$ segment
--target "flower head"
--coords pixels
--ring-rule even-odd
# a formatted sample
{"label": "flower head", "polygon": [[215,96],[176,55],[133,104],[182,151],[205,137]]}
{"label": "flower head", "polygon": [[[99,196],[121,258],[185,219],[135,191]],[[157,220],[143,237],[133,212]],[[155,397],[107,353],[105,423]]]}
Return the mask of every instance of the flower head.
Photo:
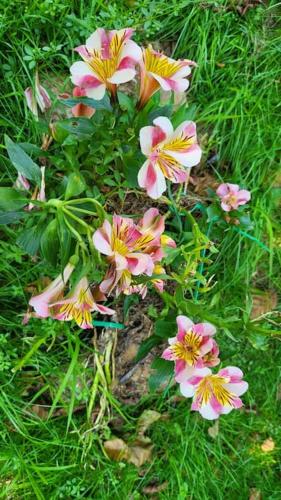
{"label": "flower head", "polygon": [[59,320],[66,321],[74,320],[80,328],[85,329],[93,328],[91,312],[95,311],[104,314],[112,315],[116,311],[97,303],[97,300],[105,300],[105,298],[99,291],[99,296],[92,293],[86,276],[84,276],[70,292],[67,297],[59,300],[51,304],[51,307],[54,307],[55,311],[54,317]]}
{"label": "flower head", "polygon": [[86,41],[86,45],[79,46],[76,49],[84,61],[76,62],[70,67],[72,82],[85,90],[87,96],[98,100],[103,98],[106,88],[115,96],[116,91],[116,85],[130,81],[135,77],[136,72],[135,68],[136,64],[141,58],[141,50],[137,44],[131,40],[133,29],[127,29],[107,31],[102,28],[98,28]]}
{"label": "flower head", "polygon": [[33,307],[38,317],[44,318],[52,316],[50,308],[52,303],[56,301],[61,295],[75,267],[70,261],[64,269],[63,273],[58,276],[55,280],[51,282],[49,286],[39,294],[32,297],[29,302],[29,305]]}
{"label": "flower head", "polygon": [[216,331],[215,327],[209,323],[201,323],[195,324],[187,317],[182,315],[177,317],[178,332],[176,337],[170,338],[169,341],[170,346],[164,350],[162,357],[167,360],[175,362],[175,377],[177,382],[180,382],[192,376],[196,368],[204,368],[204,356],[212,350],[214,345],[214,342],[212,338]]}
{"label": "flower head", "polygon": [[38,72],[36,72],[35,77],[35,81],[34,90],[29,86],[24,92],[28,108],[29,108],[38,120],[38,105],[43,114],[51,105],[51,101],[48,93],[44,87],[40,84]]}
{"label": "flower head", "polygon": [[147,158],[140,170],[138,174],[138,182],[140,187],[146,189],[147,193],[151,198],[155,199],[159,198],[166,189],[166,178],[174,183],[181,183],[185,182],[188,173],[187,169],[197,165],[200,161],[202,152],[197,142],[196,129],[195,123],[190,121],[185,121],[174,130],[172,124],[168,118],[164,117],[158,117],[153,122],[155,126],[145,126],[140,131],[140,139],[141,151]]}
{"label": "flower head", "polygon": [[236,184],[226,183],[222,184],[217,188],[216,193],[221,200],[221,206],[224,211],[228,212],[232,210],[236,210],[239,206],[247,203],[251,198],[251,194],[248,190],[242,189]]}
{"label": "flower head", "polygon": [[[95,109],[82,103],[78,103],[73,107],[71,109],[72,115],[75,117],[84,117],[91,118],[95,112]],[[81,97],[86,96],[86,90],[82,88],[76,86],[73,90],[73,96],[76,97]]]}
{"label": "flower head", "polygon": [[19,172],[16,180],[14,184],[14,187],[20,190],[27,190],[27,192],[30,188],[30,184],[28,180],[20,173]]}
{"label": "flower head", "polygon": [[239,396],[245,393],[248,388],[248,383],[242,380],[243,376],[243,372],[239,368],[231,366],[220,370],[217,374],[213,374],[209,368],[204,368],[200,370],[196,370],[193,376],[180,384],[181,393],[186,397],[193,397],[192,410],[197,411],[205,418],[209,420],[217,419],[222,414],[228,414],[234,409],[240,408],[243,404]]}
{"label": "flower head", "polygon": [[150,46],[143,50],[141,63],[141,78],[140,93],[138,107],[140,110],[146,104],[149,99],[160,87],[165,91],[171,90],[177,92],[183,92],[188,88],[189,84],[187,77],[190,75],[192,67],[196,66],[195,62],[188,60],[174,60],[161,53],[156,51]]}

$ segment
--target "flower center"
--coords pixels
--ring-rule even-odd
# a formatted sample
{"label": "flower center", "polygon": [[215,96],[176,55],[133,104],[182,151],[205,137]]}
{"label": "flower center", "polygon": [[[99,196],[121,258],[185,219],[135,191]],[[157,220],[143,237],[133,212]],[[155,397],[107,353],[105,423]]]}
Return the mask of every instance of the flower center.
{"label": "flower center", "polygon": [[125,34],[121,36],[117,33],[112,37],[109,46],[109,57],[105,58],[103,56],[103,49],[99,50],[89,49],[91,57],[86,61],[90,67],[97,75],[101,82],[106,83],[107,79],[112,77],[115,72],[119,66],[121,53],[125,39]]}
{"label": "flower center", "polygon": [[123,256],[126,256],[128,253],[128,249],[124,242],[120,239],[117,237],[116,236],[113,240],[113,251]]}
{"label": "flower center", "polygon": [[225,388],[224,385],[230,381],[227,378],[216,375],[208,375],[202,379],[198,386],[196,391],[195,396],[199,401],[201,405],[207,404],[213,395],[222,406],[228,405],[229,406],[234,406],[234,400],[236,396]]}
{"label": "flower center", "polygon": [[190,366],[194,366],[200,355],[200,348],[202,341],[202,337],[194,332],[190,331],[185,334],[183,341],[177,342],[171,346],[171,350],[172,350],[176,358],[183,360]]}
{"label": "flower center", "polygon": [[165,55],[155,52],[150,48],[146,48],[143,55],[146,71],[154,73],[164,78],[169,78],[173,76],[182,66],[181,62],[174,61],[170,61]]}

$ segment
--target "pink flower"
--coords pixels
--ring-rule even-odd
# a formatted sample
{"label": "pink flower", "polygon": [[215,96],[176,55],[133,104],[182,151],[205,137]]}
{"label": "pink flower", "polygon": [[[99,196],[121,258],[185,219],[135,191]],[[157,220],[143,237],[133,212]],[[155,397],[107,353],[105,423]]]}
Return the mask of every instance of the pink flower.
{"label": "pink flower", "polygon": [[153,122],[155,126],[145,126],[140,131],[140,139],[141,151],[147,158],[140,170],[138,174],[138,182],[140,187],[146,189],[147,193],[151,198],[155,199],[159,198],[166,189],[166,178],[174,183],[181,183],[185,182],[188,173],[187,169],[197,165],[200,161],[202,152],[197,142],[196,129],[195,123],[190,121],[185,121],[174,130],[172,124],[168,118],[164,117],[158,117]]}
{"label": "pink flower", "polygon": [[[75,106],[71,108],[72,115],[75,117],[86,117],[91,118],[95,112],[95,109],[82,103],[79,103],[75,105]],[[76,86],[73,90],[73,96],[76,97],[81,97],[86,96],[86,90],[82,88]]]}
{"label": "pink flower", "polygon": [[177,317],[178,332],[176,337],[170,338],[169,341],[170,347],[169,347],[163,351],[162,358],[171,361],[175,361],[175,378],[178,383],[192,376],[196,368],[203,368],[204,364],[203,357],[213,349],[214,343],[213,339],[211,338],[216,332],[215,327],[209,323],[201,323],[195,324],[186,316],[181,315]]}
{"label": "pink flower", "polygon": [[138,105],[138,109],[143,108],[152,95],[161,87],[165,91],[183,92],[188,88],[189,84],[187,77],[190,75],[192,67],[196,66],[195,62],[188,60],[174,60],[161,53],[156,51],[150,46],[143,50],[141,64],[141,78],[140,93]]}
{"label": "pink flower", "polygon": [[180,384],[181,393],[186,397],[193,397],[192,410],[197,411],[205,418],[209,420],[217,419],[222,414],[228,414],[234,409],[242,408],[243,403],[239,396],[245,393],[248,388],[248,383],[242,380],[243,373],[239,368],[231,366],[220,370],[217,374],[213,374],[209,368],[204,368],[200,370],[196,370],[192,377]]}
{"label": "pink flower", "polygon": [[36,71],[35,78],[35,82],[34,91],[30,86],[24,92],[26,98],[27,106],[38,120],[38,105],[43,114],[47,109],[51,107],[51,101],[48,93],[44,87],[40,85],[38,72]]}
{"label": "pink flower", "polygon": [[236,210],[239,206],[247,203],[251,198],[251,193],[247,190],[239,188],[239,185],[235,184],[228,183],[224,183],[217,188],[216,193],[221,200],[221,206],[224,211],[228,212],[232,210]]}
{"label": "pink flower", "polygon": [[69,262],[62,273],[42,292],[38,295],[31,297],[29,305],[33,307],[36,313],[39,317],[44,318],[52,316],[50,309],[50,305],[58,299],[62,293],[73,271],[75,266]]}
{"label": "pink flower", "polygon": [[70,68],[72,82],[85,90],[87,96],[97,100],[102,99],[107,88],[115,97],[117,85],[132,80],[136,74],[135,66],[141,58],[141,50],[139,46],[130,39],[133,33],[133,29],[127,29],[107,31],[102,28],[98,28],[86,41],[86,45],[79,46],[75,50],[79,53],[84,61],[76,62]]}
{"label": "pink flower", "polygon": [[74,320],[80,328],[85,329],[93,328],[91,312],[95,311],[104,314],[112,315],[116,311],[97,303],[97,300],[105,300],[105,297],[101,293],[99,297],[94,297],[91,291],[87,277],[84,276],[69,294],[66,298],[61,299],[51,304],[50,306],[55,308],[54,318],[59,320],[66,321]]}
{"label": "pink flower", "polygon": [[14,187],[20,190],[27,190],[27,192],[30,188],[30,184],[29,181],[21,174],[19,172],[16,180],[14,184]]}

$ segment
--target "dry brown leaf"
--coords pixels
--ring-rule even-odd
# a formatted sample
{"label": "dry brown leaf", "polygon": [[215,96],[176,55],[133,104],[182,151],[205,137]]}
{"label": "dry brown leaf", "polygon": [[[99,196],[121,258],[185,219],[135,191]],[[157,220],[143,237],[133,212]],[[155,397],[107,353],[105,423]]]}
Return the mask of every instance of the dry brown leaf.
{"label": "dry brown leaf", "polygon": [[48,416],[48,411],[44,406],[38,405],[34,405],[31,407],[31,411],[35,414],[41,419],[43,420],[47,420]]}
{"label": "dry brown leaf", "polygon": [[255,319],[275,309],[277,305],[278,298],[276,292],[272,291],[261,291],[261,290],[256,293],[252,295],[252,307],[250,317],[251,319]]}
{"label": "dry brown leaf", "polygon": [[142,492],[147,495],[151,495],[162,492],[163,491],[167,488],[168,484],[168,481],[163,482],[165,483],[159,484],[152,484],[147,486],[143,488]]}
{"label": "dry brown leaf", "polygon": [[217,419],[213,426],[209,427],[208,429],[208,433],[211,437],[215,439],[218,436],[219,432],[219,420]]}
{"label": "dry brown leaf", "polygon": [[125,461],[133,464],[138,467],[142,466],[146,462],[150,460],[153,446],[150,442],[148,443],[140,441],[136,441],[131,445],[126,444],[125,441],[119,438],[115,438],[104,443],[104,448],[109,458],[115,461]]}
{"label": "dry brown leaf", "polygon": [[104,442],[104,448],[108,457],[115,461],[118,461],[127,460],[129,455],[129,448],[127,444],[123,440],[118,438],[113,438],[115,439],[108,440]]}
{"label": "dry brown leaf", "polygon": [[138,420],[137,427],[137,433],[139,437],[142,437],[148,429],[153,423],[161,418],[161,414],[159,412],[152,410],[145,410],[140,416]]}
{"label": "dry brown leaf", "polygon": [[261,492],[257,489],[256,488],[252,488],[251,490],[250,488],[250,493],[249,500],[261,500]]}
{"label": "dry brown leaf", "polygon": [[273,451],[275,447],[275,443],[272,438],[268,438],[263,442],[261,446],[261,450],[265,453],[267,453]]}

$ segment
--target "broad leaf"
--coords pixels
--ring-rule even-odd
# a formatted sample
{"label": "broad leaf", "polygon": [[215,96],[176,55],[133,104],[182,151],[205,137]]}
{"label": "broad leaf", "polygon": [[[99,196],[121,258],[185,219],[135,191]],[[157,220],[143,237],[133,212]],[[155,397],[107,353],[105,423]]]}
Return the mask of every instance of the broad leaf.
{"label": "broad leaf", "polygon": [[152,392],[155,391],[162,386],[170,381],[173,375],[174,371],[174,363],[160,358],[156,358],[153,362],[151,366],[152,369],[155,370],[149,378],[149,387]]}
{"label": "broad leaf", "polygon": [[69,107],[73,107],[78,104],[80,103],[88,106],[97,110],[106,110],[111,111],[112,109],[108,95],[104,94],[106,95],[100,100],[96,100],[88,97],[79,97],[60,100],[61,103]]}
{"label": "broad leaf", "polygon": [[44,230],[44,225],[43,227],[42,223],[33,227],[26,229],[21,233],[17,239],[17,244],[25,251],[32,256],[34,256],[37,252],[39,248],[42,235]]}
{"label": "broad leaf", "polygon": [[0,187],[0,210],[7,211],[16,211],[16,210],[21,208],[25,205],[26,205],[28,201],[21,192],[20,192],[15,189],[8,187]]}
{"label": "broad leaf", "polygon": [[65,199],[67,200],[82,193],[86,188],[86,184],[84,179],[82,175],[78,172],[74,172],[69,175],[66,188],[65,195]]}
{"label": "broad leaf", "polygon": [[18,144],[14,143],[6,134],[5,137],[5,143],[9,157],[13,165],[16,169],[21,174],[28,179],[32,180],[39,184],[41,180],[41,172],[39,166],[35,163],[33,161]]}
{"label": "broad leaf", "polygon": [[[87,118],[81,117],[79,118],[72,118],[60,121],[56,123],[56,128],[58,132],[60,128],[61,129],[70,133],[76,135],[82,139],[92,136],[95,131],[95,127],[91,121]],[[65,137],[62,139],[65,140]]]}
{"label": "broad leaf", "polygon": [[0,210],[0,225],[14,224],[18,223],[21,219],[28,217],[28,214],[25,212],[24,211],[20,212],[13,211],[9,212],[1,212]]}
{"label": "broad leaf", "polygon": [[40,246],[42,254],[45,260],[52,264],[54,266],[56,265],[58,257],[59,245],[59,240],[57,226],[57,220],[53,219],[48,225],[42,235],[40,242]]}

